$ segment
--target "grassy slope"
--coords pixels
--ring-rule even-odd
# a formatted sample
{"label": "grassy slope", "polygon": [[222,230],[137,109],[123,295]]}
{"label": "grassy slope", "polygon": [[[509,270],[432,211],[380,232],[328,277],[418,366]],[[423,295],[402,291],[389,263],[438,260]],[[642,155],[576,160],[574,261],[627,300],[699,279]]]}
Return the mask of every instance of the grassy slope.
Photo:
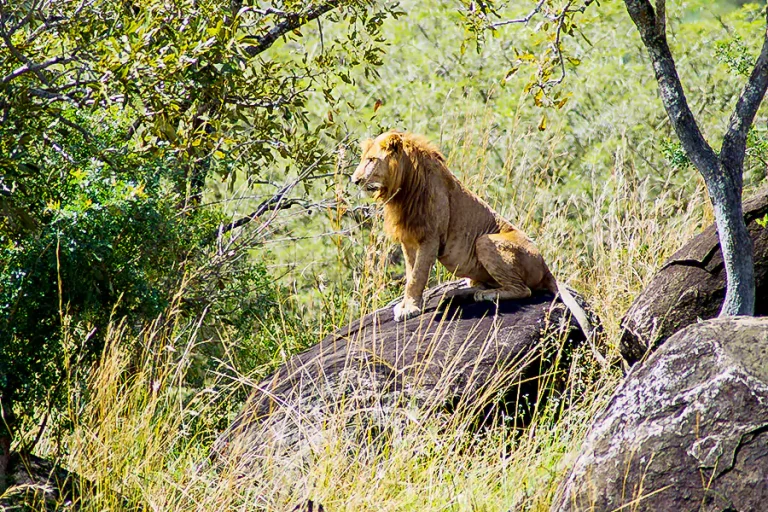
{"label": "grassy slope", "polygon": [[[606,3],[588,16],[600,21],[584,27],[591,46],[579,37],[566,42],[583,64],[570,72],[564,86],[573,96],[563,110],[546,112],[549,127],[541,133],[537,128],[543,113],[522,95],[523,71],[502,89],[499,84],[511,51],[501,39],[490,40],[481,53],[458,51],[463,33],[447,1],[405,1],[406,18],[388,26],[391,49],[378,79],[364,80],[338,92],[355,108],[335,112],[341,135],[356,139],[393,126],[425,133],[441,144],[452,168],[461,178],[535,238],[559,278],[583,291],[606,323],[604,343],[615,356],[621,315],[666,256],[710,220],[709,207],[700,182],[691,168],[674,168],[664,154],[664,142],[671,135],[636,34],[618,3]],[[86,405],[74,398],[69,415],[76,428],[63,442],[67,449],[65,464],[98,484],[86,510],[120,509],[119,493],[154,510],[283,510],[306,498],[318,499],[330,510],[545,510],[593,415],[617,383],[619,375],[587,364],[571,369],[572,387],[562,419],[554,423],[546,410],[530,430],[518,437],[502,427],[475,438],[444,418],[414,420],[375,451],[360,445],[333,424],[307,454],[268,452],[250,475],[241,479],[233,470],[216,471],[207,465],[207,447],[225,415],[238,405],[231,398],[252,381],[245,375],[240,382],[216,381],[202,391],[183,388],[184,374],[200,341],[192,327],[152,325],[138,342],[147,349],[141,359],[130,361],[121,329],[114,329],[112,346],[91,381],[92,395]],[[400,286],[389,281],[401,269],[390,261],[390,246],[379,236],[376,221],[370,231],[348,221],[333,225],[334,211],[310,219],[286,215],[279,235],[311,238],[269,245],[277,274],[289,270],[283,281],[299,298],[286,303],[284,321],[256,335],[272,338],[275,363],[296,349],[298,333],[319,335],[398,294]],[[693,105],[713,139],[722,130],[741,79],[713,60],[713,43],[729,35],[709,13],[695,8],[709,3],[701,0],[670,14],[680,68]],[[750,48],[759,30],[743,14],[731,13],[723,19],[730,29],[742,33]],[[527,45],[528,33],[512,28],[501,34],[522,49]],[[755,185],[764,175],[764,167],[754,157],[749,163],[748,181]],[[37,448],[40,455],[55,455],[58,440],[45,438]],[[341,227],[349,231],[345,237],[316,236]],[[338,191],[316,187],[318,196],[331,197]],[[348,153],[339,167],[354,165],[354,155]],[[385,102],[371,121],[375,99]],[[318,101],[317,116],[327,115]]]}

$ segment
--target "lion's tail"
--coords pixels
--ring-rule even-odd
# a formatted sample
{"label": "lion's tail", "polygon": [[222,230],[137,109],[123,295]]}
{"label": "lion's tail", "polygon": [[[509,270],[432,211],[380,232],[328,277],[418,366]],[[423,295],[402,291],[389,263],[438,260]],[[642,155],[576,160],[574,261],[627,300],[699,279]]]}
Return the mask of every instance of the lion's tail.
{"label": "lion's tail", "polygon": [[555,293],[559,293],[561,299],[573,316],[590,344],[594,355],[602,365],[607,365],[607,361],[597,350],[594,343],[594,329],[589,320],[586,312],[579,304],[568,288],[555,280],[551,273],[545,279],[546,288]]}
{"label": "lion's tail", "polygon": [[593,329],[585,311],[579,304],[568,288],[556,282],[556,290],[560,295],[561,299],[574,317],[587,339],[591,339],[593,334]]}

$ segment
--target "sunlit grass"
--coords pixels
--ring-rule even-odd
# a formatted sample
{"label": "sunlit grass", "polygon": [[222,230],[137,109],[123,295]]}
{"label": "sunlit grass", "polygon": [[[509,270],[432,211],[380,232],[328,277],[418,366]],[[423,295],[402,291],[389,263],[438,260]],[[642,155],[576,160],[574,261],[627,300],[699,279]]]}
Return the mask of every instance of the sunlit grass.
{"label": "sunlit grass", "polygon": [[[320,426],[320,435],[302,451],[293,452],[278,445],[261,447],[259,460],[244,472],[240,466],[214,463],[209,456],[210,444],[236,410],[233,406],[268,369],[240,375],[234,362],[221,361],[229,369],[211,377],[205,389],[187,389],[184,377],[201,342],[195,321],[184,325],[172,310],[167,316],[148,326],[137,339],[118,323],[111,328],[104,356],[91,374],[87,399],[73,402],[69,413],[75,429],[63,439],[43,438],[36,451],[43,456],[56,453],[61,442],[67,447],[61,463],[96,484],[84,500],[84,510],[117,510],[139,505],[151,510],[287,510],[308,499],[323,503],[327,510],[373,511],[392,510],[546,510],[596,411],[602,406],[621,376],[615,369],[600,368],[585,351],[567,368],[568,386],[559,404],[543,408],[527,431],[501,425],[476,434],[462,422],[462,415],[393,414],[390,432],[369,446],[362,431],[352,435],[343,415]],[[679,189],[654,187],[636,176],[619,149],[610,178],[590,183],[588,192],[555,198],[531,173],[530,161],[518,160],[505,164],[505,174],[484,180],[519,184],[513,189],[514,202],[495,205],[535,238],[557,276],[582,292],[603,320],[604,330],[599,344],[616,360],[621,315],[661,262],[707,220],[708,212],[700,185],[693,181],[694,194],[683,201]],[[391,245],[381,236],[375,219],[362,252],[355,264],[351,284],[328,283],[317,293],[325,321],[318,323],[313,312],[302,325],[301,315],[285,316],[270,333],[277,348],[270,369],[299,348],[292,340],[310,328],[319,337],[388,302],[400,288],[389,281],[398,268],[391,266]],[[475,162],[483,147],[481,139],[451,153],[451,166],[461,175],[462,160]],[[291,309],[290,297],[280,307]],[[440,270],[437,279],[451,278]]]}

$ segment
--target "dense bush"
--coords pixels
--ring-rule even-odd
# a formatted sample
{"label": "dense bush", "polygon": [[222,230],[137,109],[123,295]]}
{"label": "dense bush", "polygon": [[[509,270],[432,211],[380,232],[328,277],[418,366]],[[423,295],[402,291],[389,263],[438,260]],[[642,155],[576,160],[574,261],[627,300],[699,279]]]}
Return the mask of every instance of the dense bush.
{"label": "dense bush", "polygon": [[[90,146],[110,143],[120,132],[107,124],[101,128],[101,140],[89,141],[72,133],[62,144],[42,145],[29,135],[43,119],[15,119],[0,128],[0,142],[7,157],[2,163],[2,217],[0,221],[0,396],[5,405],[16,404],[16,414],[29,421],[42,408],[54,403],[63,382],[100,355],[107,326],[112,318],[137,327],[158,316],[176,299],[184,316],[193,320],[207,312],[212,319],[237,316],[231,326],[245,332],[273,306],[273,288],[263,264],[242,260],[217,259],[209,247],[211,235],[224,220],[216,209],[180,210],[183,198],[177,191],[172,162],[137,157],[127,152],[110,154],[109,164],[89,155]],[[236,315],[231,314],[236,299],[242,306]]]}
{"label": "dense bush", "polygon": [[[259,237],[216,236],[237,211],[225,215],[220,201],[206,202],[206,184],[214,179],[232,189],[241,180],[256,180],[278,186],[328,167],[333,160],[318,134],[328,121],[309,121],[305,105],[313,91],[322,91],[326,104],[338,103],[331,90],[357,65],[368,70],[380,63],[381,27],[385,18],[397,15],[396,5],[377,6],[370,0],[341,1],[330,20],[346,27],[341,34],[305,48],[299,26],[319,16],[311,5],[289,0],[266,10],[227,0],[184,1],[146,0],[130,2],[62,0],[55,2],[18,2],[0,5],[0,294],[0,400],[6,413],[12,408],[30,418],[53,401],[64,379],[99,354],[110,317],[136,329],[171,306],[186,319],[204,318],[202,334],[215,341],[224,329],[246,334],[274,308],[274,286],[263,262],[251,257]],[[269,50],[276,41],[289,39],[292,51],[275,53]],[[241,354],[253,366],[263,359],[257,354]],[[0,442],[7,432],[0,425]]]}

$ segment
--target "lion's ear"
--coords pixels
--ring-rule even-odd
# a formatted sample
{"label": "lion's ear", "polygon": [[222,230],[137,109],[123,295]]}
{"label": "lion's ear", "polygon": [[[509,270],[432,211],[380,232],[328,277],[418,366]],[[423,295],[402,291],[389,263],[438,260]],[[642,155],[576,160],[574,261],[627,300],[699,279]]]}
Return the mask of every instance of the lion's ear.
{"label": "lion's ear", "polygon": [[373,140],[371,139],[366,139],[361,142],[360,145],[362,152],[363,155],[366,154],[373,144]]}
{"label": "lion's ear", "polygon": [[403,141],[400,133],[393,132],[387,135],[385,139],[381,141],[381,146],[382,148],[391,152],[396,152],[402,149],[402,145]]}

